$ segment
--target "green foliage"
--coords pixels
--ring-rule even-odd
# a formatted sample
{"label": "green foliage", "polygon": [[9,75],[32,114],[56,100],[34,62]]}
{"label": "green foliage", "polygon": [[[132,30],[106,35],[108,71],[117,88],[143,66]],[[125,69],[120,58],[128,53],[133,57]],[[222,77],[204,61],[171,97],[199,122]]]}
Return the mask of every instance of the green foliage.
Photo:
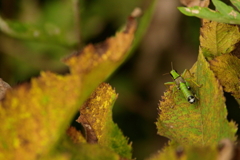
{"label": "green foliage", "polygon": [[[225,4],[219,0],[212,0],[213,3],[216,8],[216,11],[209,9],[210,8],[196,6],[192,7],[178,7],[179,10],[184,14],[190,16],[195,16],[201,18],[210,20],[223,23],[236,24],[240,24],[240,13],[237,11],[232,7]],[[235,7],[239,10],[240,8],[240,2],[237,0],[230,0]]]}

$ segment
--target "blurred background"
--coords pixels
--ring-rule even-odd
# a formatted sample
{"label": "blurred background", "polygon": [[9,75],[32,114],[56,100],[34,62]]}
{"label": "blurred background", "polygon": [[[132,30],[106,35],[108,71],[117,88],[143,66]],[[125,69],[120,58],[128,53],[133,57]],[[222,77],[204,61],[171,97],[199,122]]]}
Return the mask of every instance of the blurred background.
{"label": "blurred background", "polygon": [[[155,153],[167,144],[167,139],[158,135],[155,123],[158,116],[157,112],[157,108],[162,95],[166,88],[163,83],[173,81],[169,75],[162,75],[171,71],[171,61],[176,70],[181,73],[186,69],[190,69],[197,59],[199,43],[199,30],[202,22],[197,18],[184,16],[176,8],[182,4],[177,0],[158,0],[155,7],[154,14],[148,27],[145,35],[135,52],[107,81],[119,93],[119,97],[114,105],[113,114],[113,118],[122,130],[124,134],[132,142],[133,150],[133,157],[141,160]],[[37,77],[41,71],[47,70],[61,74],[67,73],[69,69],[59,60],[62,58],[81,48],[88,43],[97,43],[102,41],[111,36],[124,25],[128,16],[135,7],[140,7],[143,11],[147,9],[152,2],[148,0],[110,0],[80,0],[77,9],[79,9],[79,16],[75,16],[70,13],[72,3],[67,0],[0,0],[0,14],[4,20],[16,21],[12,25],[22,31],[27,28],[43,28],[56,31],[58,27],[67,33],[65,39],[69,40],[68,42],[51,40],[47,41],[31,40],[27,38],[9,36],[0,31],[0,77],[12,86],[15,86],[23,82],[29,81],[31,77]],[[239,111],[236,112],[237,104],[228,93],[227,95],[227,106],[235,106],[235,109],[231,110],[228,118],[239,122],[238,115]],[[78,18],[80,25],[73,25]],[[25,22],[26,26],[20,24]],[[74,46],[74,42],[79,42]]]}

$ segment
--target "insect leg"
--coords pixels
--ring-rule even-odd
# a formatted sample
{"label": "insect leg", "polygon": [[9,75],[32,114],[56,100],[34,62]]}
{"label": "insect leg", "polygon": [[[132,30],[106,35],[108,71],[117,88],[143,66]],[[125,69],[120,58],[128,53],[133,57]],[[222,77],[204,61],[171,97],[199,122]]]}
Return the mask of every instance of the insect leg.
{"label": "insect leg", "polygon": [[167,82],[163,84],[169,89],[169,85],[170,86],[175,84],[175,82]]}
{"label": "insect leg", "polygon": [[[192,81],[197,87],[201,88],[203,85],[204,84],[199,85],[196,81],[193,80],[194,76],[193,75],[190,71],[191,70],[185,69],[182,75],[183,77],[186,73],[187,72],[192,78],[191,79],[187,78],[188,79]],[[188,82],[187,85],[189,86]]]}

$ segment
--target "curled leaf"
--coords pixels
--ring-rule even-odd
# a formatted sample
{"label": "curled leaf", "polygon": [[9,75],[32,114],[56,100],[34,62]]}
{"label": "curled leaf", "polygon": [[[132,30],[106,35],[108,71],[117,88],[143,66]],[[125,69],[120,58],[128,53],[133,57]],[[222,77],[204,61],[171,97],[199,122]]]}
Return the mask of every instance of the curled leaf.
{"label": "curled leaf", "polygon": [[73,127],[70,127],[69,129],[68,127],[67,134],[71,139],[73,143],[78,144],[85,143],[86,141],[82,134],[80,133],[82,132],[77,131],[77,129]]}
{"label": "curled leaf", "polygon": [[80,111],[80,116],[77,121],[82,124],[85,129],[87,137],[87,141],[91,143],[98,143],[98,144],[103,146],[109,148],[117,153],[121,156],[127,158],[131,158],[131,147],[132,146],[128,145],[128,140],[124,137],[122,133],[117,126],[112,120],[112,108],[115,101],[117,97],[117,95],[110,85],[106,84],[107,83],[102,83],[84,104],[81,108]]}

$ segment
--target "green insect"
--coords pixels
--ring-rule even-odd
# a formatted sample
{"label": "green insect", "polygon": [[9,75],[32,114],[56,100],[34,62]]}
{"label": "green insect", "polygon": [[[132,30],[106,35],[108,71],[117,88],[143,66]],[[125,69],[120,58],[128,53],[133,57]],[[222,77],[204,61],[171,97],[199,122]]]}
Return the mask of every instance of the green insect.
{"label": "green insect", "polygon": [[[176,70],[174,70],[172,65],[171,63],[172,69],[170,72],[170,76],[171,75],[174,81],[175,82],[168,82],[164,84],[167,85],[172,85],[174,83],[176,84],[178,89],[181,90],[184,96],[187,100],[189,103],[193,104],[196,100],[196,98],[192,92],[191,93],[191,88],[188,82],[186,81],[185,80],[182,76],[178,74]],[[185,70],[183,74],[184,76],[186,72],[187,71],[191,74],[189,70]],[[197,86],[199,86],[198,84]]]}

